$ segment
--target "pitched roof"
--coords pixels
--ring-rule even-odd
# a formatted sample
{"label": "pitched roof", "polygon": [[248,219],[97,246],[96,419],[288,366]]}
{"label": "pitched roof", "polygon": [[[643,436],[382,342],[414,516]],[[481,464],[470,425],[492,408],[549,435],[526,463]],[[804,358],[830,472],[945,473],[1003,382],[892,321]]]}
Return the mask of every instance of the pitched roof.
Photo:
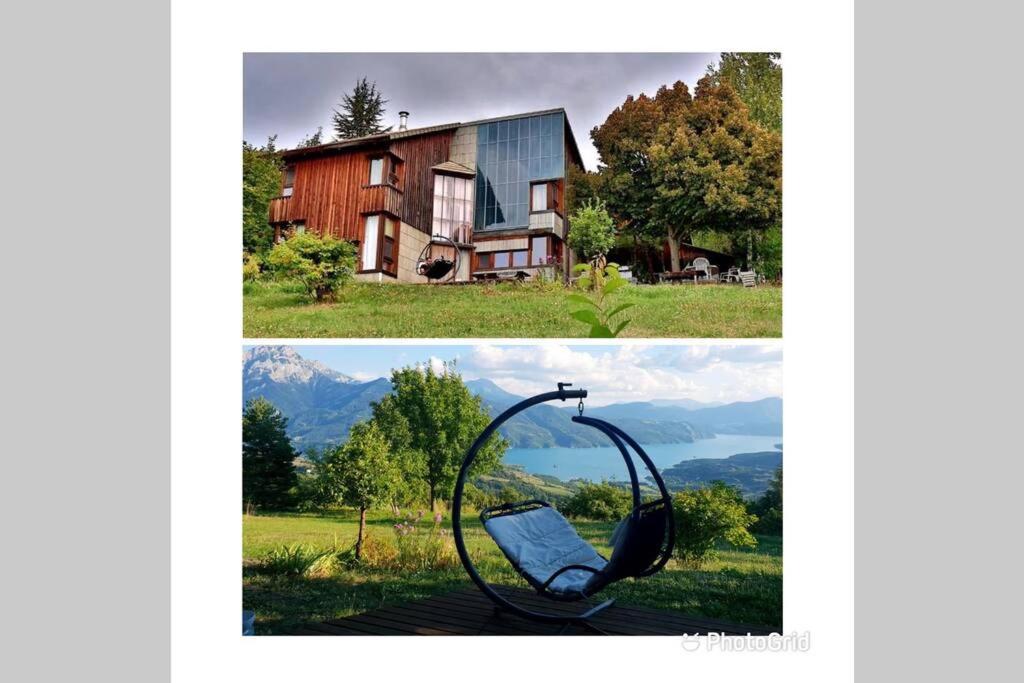
{"label": "pitched roof", "polygon": [[[454,129],[464,126],[478,125],[491,122],[524,118],[556,113],[565,113],[564,107],[488,118],[465,122],[455,122],[398,131],[390,131],[309,147],[280,151],[280,157],[286,160],[327,153],[334,151],[363,146],[372,146],[376,143],[383,145],[390,141]],[[582,162],[576,141],[566,114],[565,122],[570,144],[577,161],[582,167]]]}
{"label": "pitched roof", "polygon": [[447,161],[433,166],[432,170],[444,172],[468,175],[474,175],[476,171],[466,166],[453,161]]}

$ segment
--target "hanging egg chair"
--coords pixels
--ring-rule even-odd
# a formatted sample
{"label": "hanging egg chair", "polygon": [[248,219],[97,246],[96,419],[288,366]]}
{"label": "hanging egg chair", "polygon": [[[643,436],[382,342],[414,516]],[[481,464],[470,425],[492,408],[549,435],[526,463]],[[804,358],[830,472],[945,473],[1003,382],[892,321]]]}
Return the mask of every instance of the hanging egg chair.
{"label": "hanging egg chair", "polygon": [[[610,584],[625,578],[649,576],[661,570],[670,558],[674,546],[675,530],[671,496],[651,459],[634,439],[610,422],[583,416],[583,400],[587,395],[586,389],[565,389],[572,384],[558,383],[558,390],[527,398],[504,411],[481,432],[466,454],[456,481],[452,506],[452,526],[457,552],[466,571],[477,586],[499,609],[536,621],[563,624],[563,629],[573,624],[599,631],[588,619],[614,604],[614,598],[571,615],[564,611],[542,611],[526,607],[501,594],[480,576],[466,548],[461,521],[463,493],[469,471],[479,450],[505,421],[532,406],[549,401],[579,399],[579,414],[572,418],[573,422],[591,427],[605,434],[621,453],[629,475],[633,509],[615,528],[610,539],[612,551],[608,559],[597,552],[554,507],[542,500],[533,499],[487,507],[479,513],[483,526],[516,571],[541,597],[560,602],[573,602],[590,598]],[[658,498],[643,503],[636,467],[627,445],[646,467],[660,492]]]}
{"label": "hanging egg chair", "polygon": [[[417,261],[416,272],[430,281],[440,282],[444,279],[452,283],[457,276],[460,258],[459,249],[455,241],[448,237],[440,234],[434,234],[421,252]],[[448,258],[440,249],[452,249],[452,258]]]}

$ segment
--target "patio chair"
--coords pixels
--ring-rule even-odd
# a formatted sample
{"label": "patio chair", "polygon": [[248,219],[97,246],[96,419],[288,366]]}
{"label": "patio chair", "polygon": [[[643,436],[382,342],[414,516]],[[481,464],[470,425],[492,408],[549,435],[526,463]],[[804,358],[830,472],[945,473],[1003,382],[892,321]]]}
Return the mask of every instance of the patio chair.
{"label": "patio chair", "polygon": [[696,282],[700,276],[702,272],[705,280],[711,280],[714,276],[717,280],[718,267],[711,265],[708,259],[703,257],[699,257],[693,260],[692,267],[694,271],[694,282]]}
{"label": "patio chair", "polygon": [[757,277],[756,273],[752,270],[748,271],[741,271],[739,274],[740,279],[744,287],[755,287],[757,283]]}

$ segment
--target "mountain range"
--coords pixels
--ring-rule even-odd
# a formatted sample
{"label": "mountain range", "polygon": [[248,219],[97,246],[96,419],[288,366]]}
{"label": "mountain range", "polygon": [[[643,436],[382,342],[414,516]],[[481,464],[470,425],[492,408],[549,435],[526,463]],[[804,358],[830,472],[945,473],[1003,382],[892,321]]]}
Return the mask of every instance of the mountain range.
{"label": "mountain range", "polygon": [[[378,401],[391,390],[390,381],[384,377],[364,382],[338,372],[319,362],[306,359],[289,346],[259,346],[246,350],[243,360],[243,397],[245,401],[261,396],[273,403],[289,420],[288,432],[298,450],[332,445],[343,442],[351,425],[371,416],[371,402]],[[759,401],[723,404],[702,403],[689,399],[626,403],[586,408],[586,414],[611,420],[641,443],[680,443],[714,437],[714,433],[733,433],[781,435],[782,401],[776,397]],[[607,438],[598,431],[571,423],[576,407],[543,403],[515,416],[502,426],[501,432],[513,447],[523,448],[608,446]],[[478,397],[493,416],[523,398],[504,390],[486,378],[466,381],[467,387]]]}

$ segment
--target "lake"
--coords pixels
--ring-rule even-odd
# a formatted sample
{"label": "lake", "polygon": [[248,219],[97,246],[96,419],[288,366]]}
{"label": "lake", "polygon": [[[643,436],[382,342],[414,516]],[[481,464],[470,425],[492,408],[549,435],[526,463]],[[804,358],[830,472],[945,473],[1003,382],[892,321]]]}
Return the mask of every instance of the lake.
{"label": "lake", "polygon": [[[530,473],[551,475],[564,480],[582,478],[598,481],[604,479],[629,480],[621,455],[614,446],[593,448],[511,448],[506,451],[503,462],[522,466]],[[641,444],[660,471],[685,460],[704,458],[725,458],[735,454],[777,450],[774,445],[782,443],[782,436],[729,435],[678,444]],[[634,458],[641,479],[646,478],[646,471],[639,459]]]}

